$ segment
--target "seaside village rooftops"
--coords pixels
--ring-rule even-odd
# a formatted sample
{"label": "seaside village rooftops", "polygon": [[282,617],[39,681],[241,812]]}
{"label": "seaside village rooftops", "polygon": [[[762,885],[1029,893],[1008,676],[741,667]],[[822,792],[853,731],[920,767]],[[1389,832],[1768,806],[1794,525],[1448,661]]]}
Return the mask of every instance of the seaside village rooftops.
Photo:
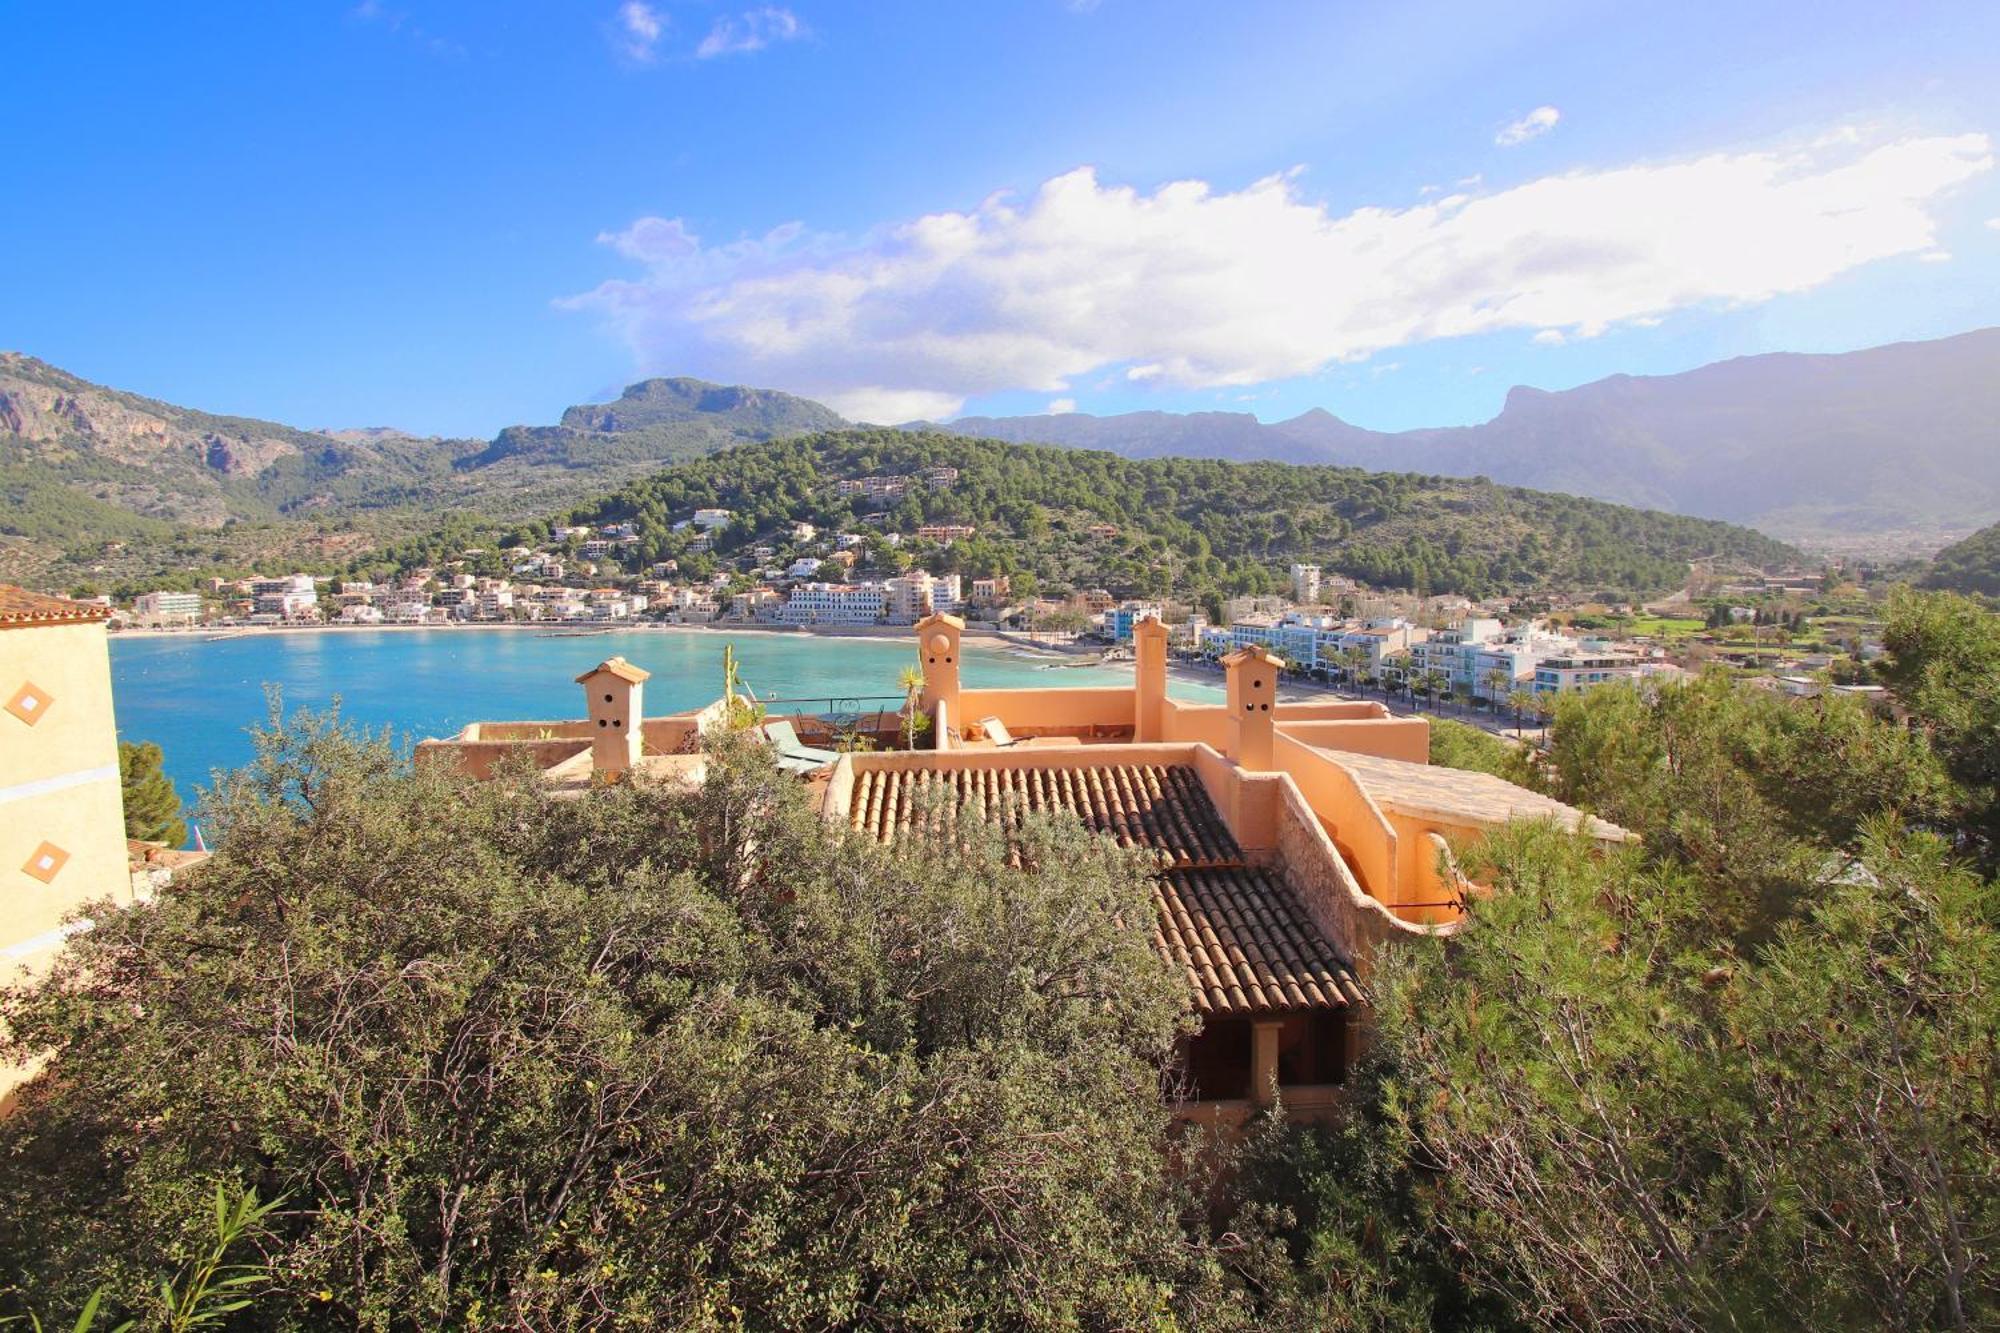
{"label": "seaside village rooftops", "polygon": [[[1631,840],[1626,830],[1489,775],[1429,766],[1427,720],[1394,716],[1379,701],[1279,701],[1279,659],[1255,645],[1226,657],[1223,702],[1180,701],[1167,695],[1167,627],[1149,616],[1134,628],[1135,677],[1131,686],[985,690],[960,681],[961,620],[934,614],[914,627],[922,689],[910,698],[769,702],[750,716],[786,771],[799,774],[834,827],[887,843],[939,843],[963,820],[1013,821],[1030,812],[1064,813],[1151,860],[1157,950],[1186,977],[1189,1006],[1204,1022],[1181,1052],[1182,1113],[1231,1125],[1280,1095],[1289,1114],[1314,1115],[1333,1105],[1367,1031],[1367,980],[1379,952],[1431,932],[1452,933],[1477,887],[1459,873],[1453,849],[1515,819],[1548,819],[1609,846]],[[579,675],[588,715],[580,720],[473,724],[452,739],[421,742],[417,758],[483,777],[504,759],[525,754],[558,792],[629,779],[699,782],[704,738],[749,700],[724,696],[703,708],[658,719],[643,716],[644,669],[615,658]]]}

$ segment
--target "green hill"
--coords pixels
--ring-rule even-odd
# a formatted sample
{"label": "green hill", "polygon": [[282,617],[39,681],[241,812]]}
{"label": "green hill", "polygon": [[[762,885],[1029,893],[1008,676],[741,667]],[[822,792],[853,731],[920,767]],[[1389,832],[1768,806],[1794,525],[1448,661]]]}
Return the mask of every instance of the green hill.
{"label": "green hill", "polygon": [[1934,558],[1929,572],[1922,581],[1928,587],[2000,598],[2000,523],[1995,523],[1940,551]]}
{"label": "green hill", "polygon": [[1305,560],[1374,585],[1478,596],[1552,590],[1641,593],[1679,586],[1694,560],[1776,567],[1799,559],[1791,548],[1741,527],[1467,479],[1352,469],[1173,458],[1129,459],[1106,453],[884,429],[841,431],[741,447],[677,465],[572,513],[577,522],[635,522],[646,561],[680,555],[690,536],[671,529],[697,507],[724,506],[737,516],[718,541],[725,556],[800,519],[827,528],[867,530],[868,501],[838,496],[836,481],[943,466],[959,469],[948,489],[916,485],[880,517],[884,529],[907,533],[932,522],[972,524],[978,535],[938,551],[917,551],[935,572],[1029,572],[1048,586],[1091,586],[1147,595],[1263,592],[1282,586],[1288,563]]}

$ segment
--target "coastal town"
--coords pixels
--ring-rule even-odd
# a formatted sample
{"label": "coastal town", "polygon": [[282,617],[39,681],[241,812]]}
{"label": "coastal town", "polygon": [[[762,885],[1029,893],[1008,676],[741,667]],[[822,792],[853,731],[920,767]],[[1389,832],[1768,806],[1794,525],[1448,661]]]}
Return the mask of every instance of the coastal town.
{"label": "coastal town", "polygon": [[[912,531],[824,531],[803,520],[724,544],[737,517],[725,508],[699,508],[674,523],[680,556],[640,565],[638,524],[558,524],[542,544],[462,551],[456,558],[374,579],[309,574],[206,580],[198,590],[158,589],[109,608],[114,629],[238,631],[338,627],[540,626],[551,632],[659,626],[861,634],[905,628],[934,613],[962,616],[971,627],[1048,647],[1124,655],[1137,620],[1151,614],[1174,626],[1171,649],[1178,663],[1198,666],[1254,644],[1281,660],[1287,682],[1403,695],[1413,703],[1447,703],[1522,719],[1553,697],[1605,683],[1671,679],[1716,666],[1783,693],[1882,695],[1866,668],[1883,651],[1870,597],[1839,569],[1691,570],[1687,588],[1643,606],[1562,595],[1483,599],[1376,589],[1303,562],[1287,567],[1284,593],[1228,598],[1218,618],[1175,598],[1120,597],[1102,586],[1048,591],[1004,574],[932,573],[920,563],[954,564],[953,545],[977,535],[971,525],[925,524]],[[841,497],[888,503],[913,486],[950,487],[954,469],[938,468],[921,477],[873,476],[838,482]]]}

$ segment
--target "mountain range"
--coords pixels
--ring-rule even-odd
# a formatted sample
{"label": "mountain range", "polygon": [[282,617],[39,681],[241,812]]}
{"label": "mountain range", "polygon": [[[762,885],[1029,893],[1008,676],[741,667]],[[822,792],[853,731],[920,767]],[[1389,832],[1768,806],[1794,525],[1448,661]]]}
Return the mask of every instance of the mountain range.
{"label": "mountain range", "polygon": [[615,402],[571,407],[554,426],[511,426],[490,440],[420,437],[392,428],[305,430],[269,421],[202,412],[96,384],[20,353],[0,353],[0,578],[40,583],[138,567],[134,546],[155,552],[155,568],[290,558],[309,565],[337,559],[437,522],[445,512],[525,519],[594,495],[669,463],[744,443],[842,426],[842,418],[816,403],[778,392],[664,378],[635,383]]}
{"label": "mountain range", "polygon": [[1616,375],[1562,392],[1514,387],[1499,415],[1481,425],[1384,433],[1355,426],[1320,408],[1271,424],[1244,413],[1061,415],[959,418],[948,429],[977,436],[1108,450],[1128,457],[1185,456],[1312,463],[1467,476],[1746,524],[1790,540],[1907,531],[1956,534],[2000,518],[2000,328],[1931,341],[1902,343],[1842,354],[1772,354],[1744,357],[1666,376]]}
{"label": "mountain range", "polygon": [[[1108,451],[1129,458],[1164,457],[1325,464],[1380,471],[1470,477],[1746,524],[1793,540],[1894,532],[1929,534],[1927,551],[2000,517],[2000,329],[1843,354],[1753,356],[1664,377],[1615,376],[1560,393],[1516,387],[1497,418],[1478,426],[1383,433],[1356,427],[1321,409],[1272,424],[1238,412],[961,418],[946,429],[958,434]],[[671,464],[740,445],[837,430],[850,424],[823,405],[782,392],[670,377],[641,380],[612,402],[571,406],[555,424],[511,426],[489,440],[416,436],[390,428],[312,430],[187,408],[92,383],[25,354],[0,352],[0,576],[38,580],[140,566],[126,547],[142,546],[157,569],[267,559],[333,560],[437,524],[444,513],[523,520],[577,504]]]}

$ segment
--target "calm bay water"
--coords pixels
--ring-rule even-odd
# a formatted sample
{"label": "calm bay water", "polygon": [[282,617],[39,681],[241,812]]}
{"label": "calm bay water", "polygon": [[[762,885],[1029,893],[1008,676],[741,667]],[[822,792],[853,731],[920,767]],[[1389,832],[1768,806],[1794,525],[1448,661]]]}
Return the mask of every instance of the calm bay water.
{"label": "calm bay water", "polygon": [[[641,631],[558,637],[517,630],[444,629],[423,631],[257,633],[212,642],[203,635],[114,638],[110,650],[120,739],[154,741],[163,747],[169,773],[186,801],[209,782],[211,769],[239,767],[252,756],[247,728],[266,717],[265,685],[279,686],[286,708],[325,708],[338,696],[344,719],[375,730],[388,725],[399,742],[451,735],[471,721],[579,717],[583,700],[573,678],[607,657],[620,654],[653,673],[646,687],[646,711],[656,716],[706,704],[721,694],[724,643],[733,644],[744,681],[762,697],[895,696],[897,673],[916,662],[912,639],[848,639],[765,633],[738,634]],[[1130,682],[1130,667],[1044,667],[1049,658],[1003,647],[967,644],[962,658],[965,684],[988,688],[1112,685]],[[1176,696],[1220,697],[1212,686],[1175,683]]]}

